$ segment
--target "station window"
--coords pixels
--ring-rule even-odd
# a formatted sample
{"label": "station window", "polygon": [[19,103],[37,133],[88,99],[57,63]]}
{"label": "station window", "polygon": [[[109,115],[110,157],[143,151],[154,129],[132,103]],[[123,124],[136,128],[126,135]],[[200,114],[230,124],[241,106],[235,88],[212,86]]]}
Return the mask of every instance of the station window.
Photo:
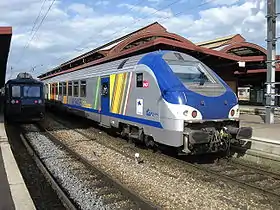
{"label": "station window", "polygon": [[63,96],[66,96],[67,91],[66,88],[66,82],[63,82],[62,85],[63,92]]}
{"label": "station window", "polygon": [[74,83],[74,97],[79,97],[79,82],[77,81],[75,82]]}
{"label": "station window", "polygon": [[80,97],[86,97],[86,82],[84,79],[82,82],[81,80],[80,87]]}
{"label": "station window", "polygon": [[68,82],[68,96],[72,96],[72,82]]}
{"label": "station window", "polygon": [[143,73],[137,73],[136,76],[136,87],[143,87]]}
{"label": "station window", "polygon": [[62,95],[62,83],[59,83],[59,91],[58,95]]}
{"label": "station window", "polygon": [[21,90],[20,86],[12,86],[12,97],[20,97],[21,95]]}

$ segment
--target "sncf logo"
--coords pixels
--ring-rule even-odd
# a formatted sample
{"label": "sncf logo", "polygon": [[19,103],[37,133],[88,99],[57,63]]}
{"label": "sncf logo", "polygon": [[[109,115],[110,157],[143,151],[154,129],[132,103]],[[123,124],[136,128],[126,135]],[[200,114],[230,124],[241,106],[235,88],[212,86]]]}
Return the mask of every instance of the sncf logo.
{"label": "sncf logo", "polygon": [[144,88],[148,88],[149,86],[149,82],[146,80],[143,81],[143,86]]}

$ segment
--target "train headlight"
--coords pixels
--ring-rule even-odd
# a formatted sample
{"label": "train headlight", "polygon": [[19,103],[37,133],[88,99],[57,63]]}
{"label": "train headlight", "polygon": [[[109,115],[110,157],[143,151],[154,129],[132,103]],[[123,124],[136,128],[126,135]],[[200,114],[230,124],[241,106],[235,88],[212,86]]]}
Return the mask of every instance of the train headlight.
{"label": "train headlight", "polygon": [[195,118],[197,117],[197,111],[195,110],[193,111],[192,112],[192,117]]}
{"label": "train headlight", "polygon": [[184,116],[188,116],[188,110],[185,110],[183,113]]}
{"label": "train headlight", "polygon": [[15,104],[15,100],[11,100],[11,103],[14,104]]}
{"label": "train headlight", "polygon": [[231,116],[234,116],[235,114],[235,110],[233,108],[230,113],[231,113]]}
{"label": "train headlight", "polygon": [[239,105],[238,104],[236,105],[230,109],[229,113],[228,114],[229,119],[230,118],[235,118],[233,119],[238,118],[239,118],[240,110],[239,109]]}
{"label": "train headlight", "polygon": [[40,100],[39,98],[38,103],[41,104],[42,102],[41,98]]}

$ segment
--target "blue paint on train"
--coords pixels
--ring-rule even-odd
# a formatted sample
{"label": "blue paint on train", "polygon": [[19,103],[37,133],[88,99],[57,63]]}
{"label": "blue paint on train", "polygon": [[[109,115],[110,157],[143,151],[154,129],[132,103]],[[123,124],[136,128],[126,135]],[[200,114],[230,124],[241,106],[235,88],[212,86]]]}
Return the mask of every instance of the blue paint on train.
{"label": "blue paint on train", "polygon": [[[163,51],[159,52],[153,52],[146,55],[137,63],[142,64],[148,66],[154,73],[156,78],[163,97],[167,102],[174,104],[183,104],[188,105],[195,108],[201,112],[202,118],[206,120],[213,119],[227,119],[230,111],[232,107],[238,103],[237,99],[234,93],[226,83],[215,73],[211,69],[211,71],[218,79],[226,89],[225,93],[220,96],[211,97],[202,95],[187,89],[184,85],[174,73],[170,67],[161,56],[170,51]],[[205,101],[202,106],[201,101]]]}
{"label": "blue paint on train", "polygon": [[[109,112],[105,113],[102,113],[102,115],[104,115],[121,119],[137,123],[158,128],[163,128],[160,122],[150,120],[139,118],[123,115],[113,113]],[[63,104],[63,105],[71,108],[80,110],[89,112],[96,113],[100,114],[98,110],[90,108],[87,108],[75,105],[67,104]]]}

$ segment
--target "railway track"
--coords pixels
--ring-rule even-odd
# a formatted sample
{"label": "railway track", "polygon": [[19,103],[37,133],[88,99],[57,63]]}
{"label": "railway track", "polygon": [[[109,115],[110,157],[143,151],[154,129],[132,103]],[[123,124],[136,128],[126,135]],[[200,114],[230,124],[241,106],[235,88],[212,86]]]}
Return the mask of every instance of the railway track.
{"label": "railway track", "polygon": [[[81,204],[70,195],[71,193],[62,187],[60,183],[63,177],[54,177],[47,167],[43,160],[56,157],[53,155],[46,157],[46,153],[42,158],[34,148],[35,144],[40,144],[36,141],[30,144],[30,135],[35,132],[39,133],[44,136],[57,146],[59,151],[51,151],[55,154],[59,154],[56,158],[59,163],[65,163],[69,165],[69,168],[73,167],[75,175],[90,184],[91,189],[95,192],[93,197],[94,197],[93,205],[98,205],[98,209],[154,209],[158,208],[148,201],[139,196],[134,192],[127,188],[112,177],[108,175],[102,170],[92,165],[89,161],[60,141],[40,124],[32,124],[31,129],[25,126],[22,131],[23,131],[21,137],[25,146],[26,146],[29,152],[34,158],[39,167],[47,177],[59,195],[65,205],[69,209],[87,209],[82,207]],[[96,206],[89,206],[88,210],[93,208]],[[62,151],[64,155],[60,155]],[[38,151],[40,146],[39,145],[37,149]],[[74,185],[69,188],[74,188]],[[42,145],[47,144],[43,142]]]}
{"label": "railway track", "polygon": [[[180,162],[181,164],[194,169],[202,171],[217,177],[226,181],[238,185],[243,188],[247,188],[254,191],[258,191],[267,195],[272,196],[278,199],[280,198],[280,174],[272,172],[259,168],[251,166],[247,164],[240,163],[240,162],[233,159],[221,159],[214,163],[207,163],[203,164],[199,163],[192,163],[185,160],[184,158],[178,157],[169,156],[165,154],[159,154],[165,156],[172,159],[176,162]],[[109,145],[105,146],[114,150],[131,159],[135,159],[132,155],[116,149],[116,148]],[[52,116],[53,120],[69,128],[69,124],[64,121]],[[77,129],[73,129],[78,133],[84,136],[89,139],[93,138],[88,134],[84,132]]]}
{"label": "railway track", "polygon": [[29,142],[28,138],[26,138],[25,133],[26,133],[23,129],[20,135],[20,138],[26,148],[28,152],[32,157],[36,163],[36,164],[39,169],[43,174],[49,182],[54,190],[56,191],[58,196],[66,208],[71,210],[75,210],[76,208],[74,204],[68,197],[61,187],[52,175],[51,173],[46,166]]}

